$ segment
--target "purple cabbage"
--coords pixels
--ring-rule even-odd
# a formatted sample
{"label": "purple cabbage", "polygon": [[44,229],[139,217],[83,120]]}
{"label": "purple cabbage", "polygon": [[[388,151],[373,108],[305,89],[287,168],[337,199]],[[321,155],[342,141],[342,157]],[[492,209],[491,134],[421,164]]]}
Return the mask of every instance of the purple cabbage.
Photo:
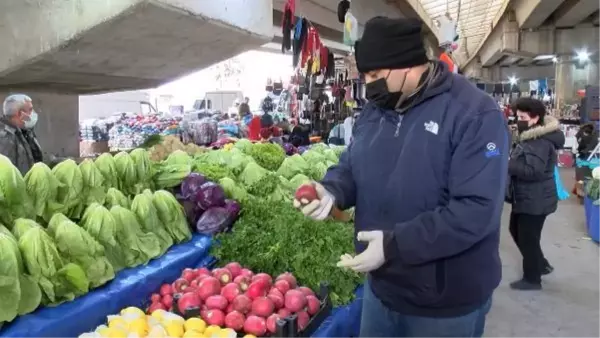
{"label": "purple cabbage", "polygon": [[297,152],[297,148],[292,145],[291,143],[284,143],[283,146],[283,148],[286,153],[286,155],[290,156],[296,154]]}
{"label": "purple cabbage", "polygon": [[207,182],[206,178],[202,174],[196,173],[192,173],[186,177],[183,181],[181,185],[181,196],[186,199],[190,199],[197,195],[200,190],[200,188],[203,184]]}
{"label": "purple cabbage", "polygon": [[236,220],[240,212],[240,206],[238,202],[234,200],[228,199],[226,199],[224,208],[229,212],[234,221]]}
{"label": "purple cabbage", "polygon": [[188,199],[178,198],[179,203],[182,205],[187,221],[190,226],[193,226],[197,221],[200,217],[202,215],[203,211],[196,203],[189,200]]}
{"label": "purple cabbage", "polygon": [[205,211],[200,218],[196,223],[196,231],[202,234],[211,235],[228,230],[233,224],[235,218],[231,217],[231,213],[224,207],[214,207]]}
{"label": "purple cabbage", "polygon": [[196,202],[201,209],[206,210],[215,207],[221,207],[225,205],[225,193],[221,186],[213,182],[207,182],[201,185],[199,190],[196,195],[191,199]]}

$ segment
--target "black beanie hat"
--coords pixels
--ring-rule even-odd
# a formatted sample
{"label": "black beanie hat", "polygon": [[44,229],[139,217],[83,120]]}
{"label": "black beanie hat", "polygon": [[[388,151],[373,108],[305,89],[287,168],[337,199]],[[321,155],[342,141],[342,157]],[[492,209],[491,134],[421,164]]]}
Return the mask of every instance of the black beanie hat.
{"label": "black beanie hat", "polygon": [[385,17],[374,17],[365,24],[364,32],[359,44],[355,45],[355,55],[358,70],[363,73],[379,69],[400,69],[409,68],[427,63],[428,59],[421,34],[422,30],[422,24],[420,20],[416,19],[393,19]]}

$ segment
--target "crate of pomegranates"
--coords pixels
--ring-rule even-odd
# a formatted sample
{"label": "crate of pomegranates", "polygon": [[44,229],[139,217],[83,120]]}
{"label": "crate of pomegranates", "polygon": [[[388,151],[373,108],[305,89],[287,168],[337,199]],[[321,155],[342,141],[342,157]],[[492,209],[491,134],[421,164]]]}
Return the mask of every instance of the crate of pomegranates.
{"label": "crate of pomegranates", "polygon": [[197,317],[202,319],[206,324],[233,329],[241,336],[309,337],[330,314],[332,306],[326,284],[322,285],[318,293],[305,286],[300,286],[292,273],[285,272],[275,278],[265,273],[255,273],[233,261],[223,267],[211,270],[207,268],[185,269],[180,277],[171,284],[163,284],[158,293],[151,295],[151,302],[147,309],[148,315],[159,309],[176,313],[187,319]]}

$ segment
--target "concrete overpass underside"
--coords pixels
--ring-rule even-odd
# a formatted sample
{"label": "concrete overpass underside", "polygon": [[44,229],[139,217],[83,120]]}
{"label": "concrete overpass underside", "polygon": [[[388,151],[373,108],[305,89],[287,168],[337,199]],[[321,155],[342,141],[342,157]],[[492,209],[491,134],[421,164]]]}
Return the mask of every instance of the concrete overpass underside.
{"label": "concrete overpass underside", "polygon": [[[98,0],[0,0],[0,41],[4,49],[0,56],[0,100],[9,93],[22,92],[29,93],[41,115],[36,130],[46,152],[62,156],[78,156],[78,95],[155,87],[249,50],[261,48],[266,44],[265,50],[274,50],[281,41],[280,24],[284,1],[279,0]],[[431,55],[437,54],[437,38],[433,23],[417,0],[352,0],[352,11],[362,27],[369,18],[378,15],[401,17],[419,17],[426,22],[426,44]],[[343,25],[337,21],[337,0],[296,0],[296,15],[307,17],[319,30],[325,41],[334,51],[343,52],[345,47],[341,45]]]}

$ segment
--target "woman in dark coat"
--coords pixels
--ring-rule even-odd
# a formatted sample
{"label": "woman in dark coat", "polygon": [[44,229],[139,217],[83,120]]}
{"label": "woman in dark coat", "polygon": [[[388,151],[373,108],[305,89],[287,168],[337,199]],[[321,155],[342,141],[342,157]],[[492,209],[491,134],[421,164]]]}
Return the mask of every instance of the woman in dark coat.
{"label": "woman in dark coat", "polygon": [[511,153],[508,168],[510,180],[507,199],[512,205],[510,220],[510,232],[523,257],[523,278],[510,284],[511,288],[522,290],[541,290],[541,275],[550,273],[553,269],[544,256],[540,244],[541,233],[546,217],[556,211],[558,199],[554,174],[554,169],[557,162],[557,150],[563,147],[565,140],[564,135],[559,128],[559,123],[556,118],[546,115],[546,110],[544,105],[541,101],[530,98],[521,98],[516,103],[518,139]]}
{"label": "woman in dark coat", "polygon": [[578,152],[577,156],[582,160],[586,160],[596,147],[598,144],[598,138],[599,136],[593,123],[587,123],[582,125],[576,135],[578,146],[577,150]]}

